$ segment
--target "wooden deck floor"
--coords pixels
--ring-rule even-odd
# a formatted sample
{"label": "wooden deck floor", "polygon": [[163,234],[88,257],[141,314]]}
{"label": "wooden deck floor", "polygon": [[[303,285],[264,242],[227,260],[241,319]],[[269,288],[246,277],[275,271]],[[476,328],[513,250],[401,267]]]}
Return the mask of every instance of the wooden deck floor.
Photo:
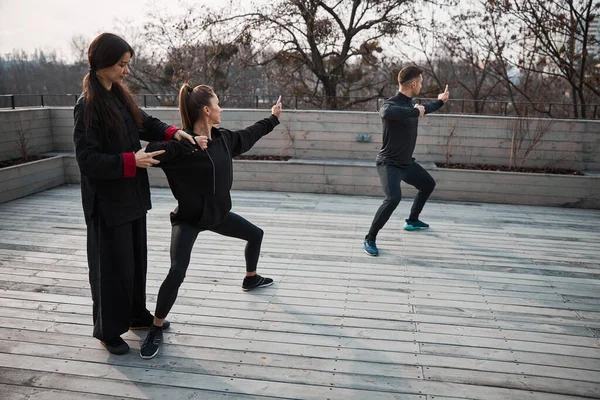
{"label": "wooden deck floor", "polygon": [[[246,294],[240,287],[243,270],[243,242],[203,232],[196,243],[191,266],[169,319],[173,325],[157,358],[143,361],[138,355],[139,342],[146,332],[129,332],[125,336],[133,351],[124,356],[111,356],[91,335],[91,303],[86,266],[85,229],[77,186],[65,186],[0,205],[0,399],[106,399],[110,398],[169,399],[414,399],[435,400],[466,399],[543,399],[600,398],[600,211],[486,204],[429,202],[422,218],[433,226],[429,231],[407,233],[400,229],[411,202],[404,200],[378,239],[381,257],[372,259],[362,251],[362,239],[381,200],[377,198],[289,193],[234,192],[234,210],[265,229],[259,272],[276,280],[274,286]],[[149,248],[148,301],[152,311],[158,287],[168,271],[170,230],[168,213],[175,205],[169,190],[153,188],[154,207],[148,218]]]}

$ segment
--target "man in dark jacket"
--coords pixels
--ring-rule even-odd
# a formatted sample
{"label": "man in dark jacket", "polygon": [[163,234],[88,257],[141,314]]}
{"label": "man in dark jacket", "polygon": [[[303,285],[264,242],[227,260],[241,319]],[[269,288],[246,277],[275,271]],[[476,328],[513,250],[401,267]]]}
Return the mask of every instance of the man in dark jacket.
{"label": "man in dark jacket", "polygon": [[404,229],[411,231],[429,227],[429,225],[419,220],[419,215],[435,186],[435,181],[427,171],[417,163],[412,156],[416,145],[418,123],[418,119],[429,113],[436,111],[448,100],[449,94],[447,85],[444,92],[438,95],[438,101],[423,105],[413,103],[412,98],[420,93],[423,82],[422,70],[415,66],[409,66],[402,69],[398,75],[399,93],[395,96],[385,101],[380,110],[383,128],[383,145],[376,159],[377,169],[385,195],[385,200],[378,210],[363,243],[365,252],[372,256],[378,256],[379,252],[376,245],[376,236],[386,223],[401,200],[401,191],[400,182],[403,181],[417,188],[418,193],[414,200],[409,218],[405,220]]}

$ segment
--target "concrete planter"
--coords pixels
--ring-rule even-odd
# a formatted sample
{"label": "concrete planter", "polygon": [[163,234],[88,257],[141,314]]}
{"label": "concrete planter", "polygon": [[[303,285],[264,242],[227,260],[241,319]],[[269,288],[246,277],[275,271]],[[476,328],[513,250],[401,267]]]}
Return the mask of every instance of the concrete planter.
{"label": "concrete planter", "polygon": [[568,207],[587,208],[600,208],[600,176],[581,176],[495,171],[463,170],[442,168],[435,168],[432,173],[438,183],[433,198],[463,201],[474,201],[515,204]]}
{"label": "concrete planter", "polygon": [[[432,163],[422,163],[438,182],[431,199],[462,201],[487,202],[547,206],[590,208],[600,209],[600,175],[578,176],[511,172],[465,170],[438,168]],[[322,159],[292,159],[288,161],[268,161],[234,160],[234,190],[280,191],[377,196],[383,196],[374,161]],[[67,183],[78,183],[80,178],[74,156],[65,157],[65,178]],[[151,187],[168,187],[168,181],[160,168],[151,168],[149,174]],[[403,196],[412,197],[416,196],[416,190],[411,186],[402,184]]]}
{"label": "concrete planter", "polygon": [[[593,208],[600,208],[600,176],[575,176],[529,173],[464,170],[437,168],[432,162],[423,164],[438,182],[432,199],[551,206]],[[235,175],[234,189],[249,190],[263,190],[383,196],[374,162],[335,160],[297,160],[293,159],[287,162],[259,161],[234,161]],[[403,194],[408,197],[414,197],[417,191],[412,187],[403,183]]]}
{"label": "concrete planter", "polygon": [[54,156],[48,158],[8,167],[0,168],[0,203],[2,203],[32,194],[54,187],[61,185],[65,183],[64,165],[63,156]]}

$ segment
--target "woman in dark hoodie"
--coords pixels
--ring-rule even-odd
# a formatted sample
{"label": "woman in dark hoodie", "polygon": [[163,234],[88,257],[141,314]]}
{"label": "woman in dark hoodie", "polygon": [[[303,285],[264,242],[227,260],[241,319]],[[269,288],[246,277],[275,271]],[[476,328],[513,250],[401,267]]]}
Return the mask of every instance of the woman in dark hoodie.
{"label": "woman in dark hoodie", "polygon": [[89,72],[83,79],[83,92],[74,109],[74,142],[77,162],[81,173],[82,202],[87,228],[87,254],[93,305],[93,336],[99,339],[112,354],[123,354],[129,351],[129,345],[119,336],[129,329],[150,328],[154,318],[147,309],[145,296],[147,261],[146,212],[151,208],[148,178],[146,168],[157,163],[153,157],[163,152],[148,153],[141,147],[140,140],[194,140],[189,134],[148,115],[136,105],[123,80],[129,73],[129,63],[134,54],[133,50],[125,40],[114,34],[104,33],[94,39],[88,50]]}
{"label": "woman in dark hoodie", "polygon": [[207,230],[223,235],[245,240],[246,276],[241,284],[244,291],[271,285],[274,280],[257,275],[256,271],[263,234],[262,230],[242,217],[232,212],[230,192],[233,179],[233,158],[249,150],[260,138],[273,130],[279,123],[282,107],[280,97],[272,110],[272,115],[245,129],[234,131],[215,127],[221,123],[221,110],[218,98],[211,87],[204,85],[193,87],[185,83],[179,92],[179,109],[184,131],[193,136],[198,146],[183,142],[153,142],[148,144],[146,151],[153,152],[164,150],[164,154],[156,156],[167,177],[172,192],[179,204],[171,214],[172,230],[170,254],[171,266],[168,275],[159,290],[155,314],[154,323],[143,343],[140,352],[141,357],[148,359],[157,355],[161,343],[164,320],[176,300],[178,290],[185,277],[194,243],[199,233]]}

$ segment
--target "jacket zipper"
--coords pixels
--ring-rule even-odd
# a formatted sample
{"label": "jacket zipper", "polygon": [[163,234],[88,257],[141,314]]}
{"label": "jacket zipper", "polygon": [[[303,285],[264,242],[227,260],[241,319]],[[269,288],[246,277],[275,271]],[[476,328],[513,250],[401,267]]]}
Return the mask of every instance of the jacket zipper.
{"label": "jacket zipper", "polygon": [[206,154],[207,154],[212,165],[213,173],[213,194],[216,194],[216,180],[215,165],[211,156],[210,155],[208,148],[206,150]]}
{"label": "jacket zipper", "polygon": [[230,167],[230,185],[232,184],[233,180],[233,161],[232,156],[227,144],[226,140],[223,137],[223,142],[227,151],[229,157]]}

